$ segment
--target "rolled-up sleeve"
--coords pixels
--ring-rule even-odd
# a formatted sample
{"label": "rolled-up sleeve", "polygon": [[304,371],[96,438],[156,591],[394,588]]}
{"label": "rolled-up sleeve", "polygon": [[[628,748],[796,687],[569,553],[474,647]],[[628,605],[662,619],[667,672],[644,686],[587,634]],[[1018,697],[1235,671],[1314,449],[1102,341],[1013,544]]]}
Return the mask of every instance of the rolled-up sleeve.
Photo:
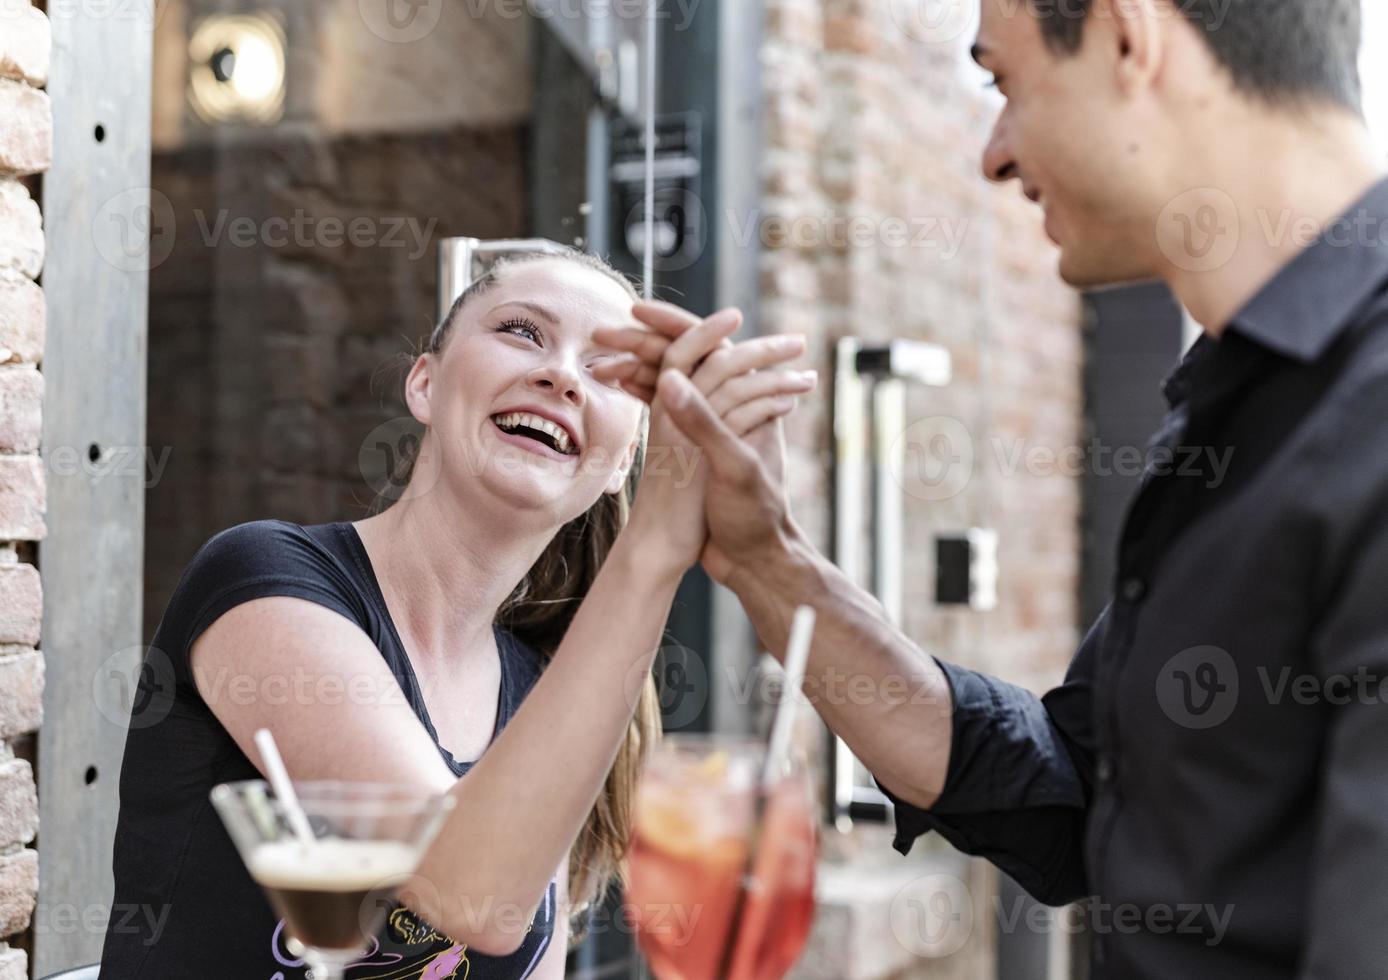
{"label": "rolled-up sleeve", "polygon": [[1092,662],[1109,618],[1106,610],[1085,638],[1062,685],[1042,697],[991,676],[938,661],[948,681],[953,702],[950,762],[944,791],[929,811],[906,803],[878,783],[895,805],[896,849],[906,855],[918,837],[933,830],[963,852],[989,860],[1011,876],[1038,901],[1058,906],[1089,893],[1084,871],[1083,837],[1091,790],[1094,743],[1092,724]]}

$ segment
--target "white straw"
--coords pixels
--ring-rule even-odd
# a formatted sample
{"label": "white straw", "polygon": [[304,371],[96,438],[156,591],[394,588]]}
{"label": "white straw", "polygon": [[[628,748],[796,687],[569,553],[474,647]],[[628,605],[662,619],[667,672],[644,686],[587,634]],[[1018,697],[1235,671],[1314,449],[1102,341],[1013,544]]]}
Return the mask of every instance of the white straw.
{"label": "white straw", "polygon": [[254,737],[271,784],[277,797],[283,805],[292,828],[303,844],[313,844],[315,836],[298,800],[270,730],[263,728],[256,731]]}
{"label": "white straw", "polygon": [[763,788],[769,788],[779,772],[781,759],[789,747],[795,706],[798,701],[807,663],[815,621],[815,612],[811,606],[802,605],[796,608],[792,621],[787,648],[783,694],[776,711],[762,776]]}

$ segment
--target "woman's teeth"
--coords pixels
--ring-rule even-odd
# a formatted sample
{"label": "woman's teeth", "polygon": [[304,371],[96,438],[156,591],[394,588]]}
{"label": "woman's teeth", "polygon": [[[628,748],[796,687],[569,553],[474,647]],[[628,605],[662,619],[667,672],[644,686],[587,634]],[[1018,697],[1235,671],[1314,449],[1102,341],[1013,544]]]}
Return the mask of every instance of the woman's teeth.
{"label": "woman's teeth", "polygon": [[520,429],[528,429],[548,436],[551,447],[562,453],[568,455],[573,454],[572,444],[566,430],[555,423],[533,414],[521,412],[502,414],[492,417],[497,425],[505,431],[514,432]]}

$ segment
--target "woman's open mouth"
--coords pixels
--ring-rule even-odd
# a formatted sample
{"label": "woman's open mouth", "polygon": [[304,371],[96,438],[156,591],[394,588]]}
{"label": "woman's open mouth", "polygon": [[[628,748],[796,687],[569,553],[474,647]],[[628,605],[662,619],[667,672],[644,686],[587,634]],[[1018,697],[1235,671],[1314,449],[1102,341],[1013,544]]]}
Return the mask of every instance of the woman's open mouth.
{"label": "woman's open mouth", "polygon": [[522,412],[497,414],[491,420],[504,440],[536,454],[559,460],[567,460],[578,456],[578,451],[563,427],[533,414]]}

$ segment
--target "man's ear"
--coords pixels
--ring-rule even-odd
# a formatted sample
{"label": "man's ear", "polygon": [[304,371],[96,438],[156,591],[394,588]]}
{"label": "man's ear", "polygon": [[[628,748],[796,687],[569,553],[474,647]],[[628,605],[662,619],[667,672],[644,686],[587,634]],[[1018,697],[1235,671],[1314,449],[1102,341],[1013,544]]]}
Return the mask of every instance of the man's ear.
{"label": "man's ear", "polygon": [[405,401],[411,413],[416,420],[426,427],[431,424],[431,410],[430,401],[432,390],[432,371],[434,366],[432,354],[424,353],[417,358],[405,380]]}
{"label": "man's ear", "polygon": [[622,490],[633,466],[647,426],[643,421],[633,439],[626,449],[618,469],[613,473],[604,491],[609,494],[616,494]]}
{"label": "man's ear", "polygon": [[1131,94],[1154,83],[1160,72],[1165,53],[1165,29],[1168,23],[1185,21],[1174,11],[1157,9],[1168,0],[1097,0],[1098,8],[1090,19],[1111,24],[1108,42],[1116,46],[1116,80],[1124,94]]}

